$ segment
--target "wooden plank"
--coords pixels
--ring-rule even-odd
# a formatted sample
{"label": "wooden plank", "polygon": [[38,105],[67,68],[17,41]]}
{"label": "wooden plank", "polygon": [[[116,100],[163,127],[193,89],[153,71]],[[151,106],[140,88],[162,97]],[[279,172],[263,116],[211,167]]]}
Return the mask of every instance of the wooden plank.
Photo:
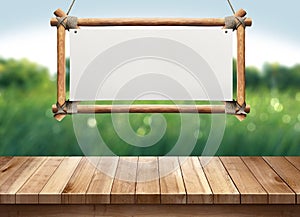
{"label": "wooden plank", "polygon": [[159,179],[158,162],[158,158],[156,157],[139,157],[138,162],[137,176],[136,191],[136,200],[138,204],[160,204],[160,192]]}
{"label": "wooden plank", "polygon": [[39,194],[39,203],[42,204],[60,204],[62,201],[61,195],[64,189],[72,175],[79,163],[82,157],[66,157],[62,162],[44,187]]}
{"label": "wooden plank", "polygon": [[63,160],[63,157],[48,157],[36,171],[19,190],[16,195],[16,203],[19,204],[38,204],[38,197],[39,193],[45,185],[54,172]]}
{"label": "wooden plank", "polygon": [[101,157],[101,158],[97,166],[97,168],[94,174],[89,187],[86,194],[86,203],[89,204],[110,204],[110,196],[113,183],[118,164],[119,160],[119,157]]}
{"label": "wooden plank", "polygon": [[185,185],[187,196],[187,203],[190,204],[212,204],[213,202],[213,195],[205,175],[198,158],[197,157],[193,157],[185,158],[181,157],[179,158],[182,172],[183,178]]}
{"label": "wooden plank", "polygon": [[242,159],[253,174],[267,192],[268,194],[268,200],[269,204],[294,204],[295,202],[295,194],[286,184],[276,173],[261,157],[242,157]]}
{"label": "wooden plank", "polygon": [[211,188],[214,195],[214,204],[239,204],[240,202],[240,195],[229,175],[218,157],[214,158],[202,157],[200,158],[199,158],[207,178]]}
{"label": "wooden plank", "polygon": [[36,157],[32,158],[28,158],[11,176],[0,186],[0,203],[5,204],[15,204],[16,202],[16,193],[29,178],[39,167],[45,160],[47,158],[43,157]]}
{"label": "wooden plank", "polygon": [[79,164],[73,174],[68,183],[64,189],[62,195],[62,203],[65,204],[85,204],[86,199],[85,196],[90,183],[96,169],[96,167],[100,159],[99,157],[85,157],[83,158],[82,158]]}
{"label": "wooden plank", "polygon": [[268,202],[268,195],[267,193],[253,175],[241,159],[240,157],[222,157],[220,158],[225,168],[226,169],[237,188],[241,195],[241,203],[244,204],[267,204]]}
{"label": "wooden plank", "polygon": [[0,171],[0,186],[4,183],[5,183],[8,178],[9,180],[9,177],[25,163],[28,158],[26,157],[14,157],[14,158],[2,167]]}
{"label": "wooden plank", "polygon": [[121,157],[119,160],[115,178],[114,179],[113,185],[111,193],[111,203],[114,204],[131,204],[135,203],[135,188],[136,182],[137,164],[138,158],[136,157]]}
{"label": "wooden plank", "polygon": [[264,157],[265,160],[275,171],[288,185],[296,194],[297,196],[297,202],[299,205],[300,201],[300,171],[285,158],[283,157]]}
{"label": "wooden plank", "polygon": [[13,157],[0,157],[0,169],[8,163]]}
{"label": "wooden plank", "polygon": [[299,171],[300,169],[300,157],[285,157],[288,161],[294,165]]}
{"label": "wooden plank", "polygon": [[161,203],[164,204],[186,204],[186,192],[184,184],[180,167],[178,157],[160,157],[159,160],[159,173],[160,177],[161,199]]}

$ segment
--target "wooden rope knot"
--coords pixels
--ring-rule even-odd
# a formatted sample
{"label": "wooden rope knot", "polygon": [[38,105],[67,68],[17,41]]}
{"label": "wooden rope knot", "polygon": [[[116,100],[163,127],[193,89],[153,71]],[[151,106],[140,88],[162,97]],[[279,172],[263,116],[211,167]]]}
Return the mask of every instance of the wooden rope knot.
{"label": "wooden rope knot", "polygon": [[57,109],[57,113],[56,111],[55,115],[61,115],[74,114],[78,113],[77,107],[78,103],[79,102],[76,102],[66,101],[61,107],[58,102],[56,105]]}
{"label": "wooden rope knot", "polygon": [[65,102],[62,106],[58,103],[56,104],[57,108],[57,113],[56,111],[55,115],[66,115],[67,113],[67,108],[66,110],[67,104],[67,102]]}
{"label": "wooden rope knot", "polygon": [[245,103],[241,106],[235,101],[229,101],[231,102],[226,102],[225,105],[225,112],[226,114],[237,115],[247,115],[246,110],[246,103]]}
{"label": "wooden rope knot", "polygon": [[231,16],[227,16],[229,17],[225,17],[225,29],[233,29],[233,31],[237,30],[237,29],[241,24],[245,29],[246,25],[246,22],[245,24],[246,18],[247,17]]}
{"label": "wooden rope knot", "polygon": [[62,25],[66,30],[75,29],[77,29],[78,22],[78,18],[74,16],[65,16],[63,17],[56,17],[57,21],[58,21],[57,26],[58,27]]}
{"label": "wooden rope knot", "polygon": [[244,102],[244,104],[242,106],[238,104],[240,103],[236,103],[238,110],[236,114],[239,115],[247,115],[246,110],[245,112],[246,106],[246,102]]}

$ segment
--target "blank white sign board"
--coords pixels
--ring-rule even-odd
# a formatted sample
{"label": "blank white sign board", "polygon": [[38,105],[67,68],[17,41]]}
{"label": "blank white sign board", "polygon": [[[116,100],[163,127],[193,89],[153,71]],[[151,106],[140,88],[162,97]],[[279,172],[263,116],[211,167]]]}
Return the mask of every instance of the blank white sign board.
{"label": "blank white sign board", "polygon": [[232,101],[232,30],[206,29],[195,27],[134,27],[103,27],[95,29],[79,29],[70,31],[70,60],[71,64],[70,81],[70,101],[117,100],[189,100]]}

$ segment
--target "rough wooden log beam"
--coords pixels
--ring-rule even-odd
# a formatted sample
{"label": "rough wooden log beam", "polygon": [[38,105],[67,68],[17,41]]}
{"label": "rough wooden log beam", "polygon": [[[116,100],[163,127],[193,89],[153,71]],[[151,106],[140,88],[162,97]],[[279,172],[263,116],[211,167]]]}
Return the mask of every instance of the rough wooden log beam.
{"label": "rough wooden log beam", "polygon": [[[215,114],[219,114],[226,113],[225,106],[221,105],[77,105],[77,113],[80,114],[104,113],[194,113]],[[52,107],[53,112],[56,113],[58,110],[55,104]],[[250,111],[250,106],[245,109],[248,114]]]}
{"label": "rough wooden log beam", "polygon": [[[225,18],[78,18],[78,26],[221,26],[221,27],[225,25]],[[52,18],[50,22],[51,26],[57,26],[58,22],[56,18]],[[252,19],[248,17],[245,21],[246,26],[252,26]]]}

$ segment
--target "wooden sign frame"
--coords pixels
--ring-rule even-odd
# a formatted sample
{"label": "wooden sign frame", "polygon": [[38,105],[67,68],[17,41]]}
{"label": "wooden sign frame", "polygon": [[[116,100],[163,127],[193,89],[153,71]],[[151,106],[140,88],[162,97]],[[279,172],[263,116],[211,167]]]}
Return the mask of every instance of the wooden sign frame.
{"label": "wooden sign frame", "polygon": [[[58,8],[53,14],[57,17],[51,19],[50,24],[57,27],[57,104],[52,106],[52,109],[56,119],[60,121],[67,115],[71,114],[88,113],[174,113],[204,113],[208,114],[223,113],[235,115],[241,120],[245,118],[246,114],[250,112],[250,107],[246,105],[246,96],[245,89],[246,85],[245,72],[245,28],[252,25],[252,18],[244,18],[247,14],[245,10],[241,9],[233,16],[233,20],[236,24],[237,36],[237,101],[225,102],[224,105],[138,105],[80,105],[76,102],[71,102],[66,100],[66,66],[65,43],[66,31],[68,28],[68,22],[71,17],[67,16],[65,12]],[[80,28],[80,26],[161,26],[209,26],[214,27],[218,26],[226,28],[226,18],[79,18],[75,18],[77,24],[71,28]]]}

